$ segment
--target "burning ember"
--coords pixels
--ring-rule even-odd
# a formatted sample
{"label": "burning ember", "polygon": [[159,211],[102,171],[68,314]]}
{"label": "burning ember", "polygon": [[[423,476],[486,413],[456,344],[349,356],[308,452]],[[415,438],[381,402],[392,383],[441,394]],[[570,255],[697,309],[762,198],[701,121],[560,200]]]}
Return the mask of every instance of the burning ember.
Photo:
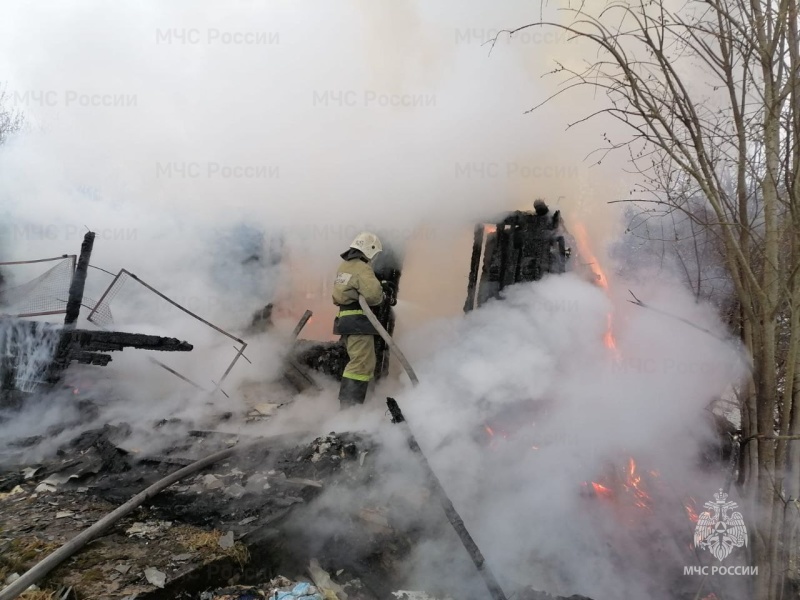
{"label": "burning ember", "polygon": [[[634,507],[644,510],[650,510],[652,506],[652,498],[645,488],[642,476],[639,472],[637,464],[633,458],[629,458],[621,477],[617,471],[603,483],[593,481],[583,485],[592,492],[594,497],[615,500],[620,503],[631,503]],[[648,473],[655,478],[658,474],[654,470]]]}
{"label": "burning ember", "polygon": [[637,472],[637,467],[633,458],[629,459],[626,481],[623,484],[628,491],[632,493],[635,499],[634,505],[641,508],[649,508],[651,504],[651,498],[642,487],[642,478]]}
{"label": "burning ember", "polygon": [[[598,285],[608,293],[609,287],[608,280],[600,265],[598,260],[592,252],[590,247],[586,230],[581,223],[577,223],[574,229],[575,239],[581,256],[585,257]],[[605,346],[610,350],[614,351],[616,357],[618,358],[616,342],[613,332],[612,321],[612,313],[607,314],[607,328],[603,338]]]}
{"label": "burning ember", "polygon": [[611,489],[599,483],[595,482],[591,482],[592,488],[597,496],[610,498],[613,497],[613,493]]}
{"label": "burning ember", "polygon": [[693,523],[697,523],[699,516],[697,511],[695,507],[696,505],[696,500],[691,496],[688,501],[683,505],[691,522]]}
{"label": "burning ember", "polygon": [[506,433],[500,430],[496,432],[493,428],[488,425],[487,424],[484,428],[486,432],[489,436],[489,448],[492,449],[496,447],[498,438],[507,439],[508,437]]}

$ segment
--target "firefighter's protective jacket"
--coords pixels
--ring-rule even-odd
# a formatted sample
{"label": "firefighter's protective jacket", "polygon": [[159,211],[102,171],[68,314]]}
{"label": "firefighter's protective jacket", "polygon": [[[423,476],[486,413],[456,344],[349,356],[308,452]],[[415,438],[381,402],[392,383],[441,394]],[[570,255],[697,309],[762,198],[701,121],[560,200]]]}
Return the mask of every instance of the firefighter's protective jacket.
{"label": "firefighter's protective jacket", "polygon": [[383,300],[383,290],[380,282],[375,275],[370,265],[359,258],[355,258],[342,262],[338,269],[333,289],[332,298],[334,303],[341,308],[334,322],[334,335],[378,335],[376,331],[359,305],[358,298],[359,294],[363,296],[369,306],[379,305]]}

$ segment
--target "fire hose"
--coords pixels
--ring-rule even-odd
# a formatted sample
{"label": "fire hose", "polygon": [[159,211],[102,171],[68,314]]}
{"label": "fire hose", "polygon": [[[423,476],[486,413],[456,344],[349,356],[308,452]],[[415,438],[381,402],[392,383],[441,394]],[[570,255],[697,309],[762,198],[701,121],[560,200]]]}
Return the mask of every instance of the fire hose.
{"label": "fire hose", "polygon": [[[260,441],[241,447],[230,448],[205,457],[159,480],[73,538],[28,570],[22,576],[0,591],[0,600],[14,600],[31,586],[36,584],[57,567],[126,516],[130,514],[145,502],[176,482],[232,455],[238,450],[264,442]],[[480,551],[426,459],[394,399],[386,398],[394,423],[400,424],[405,428],[410,448],[419,455],[421,464],[426,471],[439,498],[446,515],[480,574],[484,580],[493,600],[508,600],[503,592]],[[359,303],[370,321],[401,363],[415,387],[420,383],[410,364],[396,344],[374,315],[363,297],[359,295]]]}
{"label": "fire hose", "polygon": [[[70,540],[27,571],[22,576],[0,591],[0,600],[12,600],[16,598],[31,586],[36,584],[60,564],[80,550],[87,544],[98,537],[117,522],[132,512],[145,502],[176,482],[232,455],[245,447],[234,447],[212,454],[181,469],[156,482],[107,515],[99,521]],[[263,444],[263,439],[252,444]]]}
{"label": "fire hose", "polygon": [[419,381],[412,367],[400,349],[377,318],[363,296],[359,295],[359,303],[364,313],[395,356],[397,357],[414,385],[418,385]]}
{"label": "fire hose", "polygon": [[[114,524],[132,512],[146,501],[180,480],[234,454],[237,448],[235,447],[212,454],[189,465],[156,482],[135,496],[102,519],[66,543],[26,572],[18,579],[0,591],[0,600],[12,600],[16,598],[32,585],[37,583],[64,561],[76,553],[87,544],[98,537]],[[294,340],[313,314],[307,309],[292,333],[291,339]],[[264,442],[260,440],[239,448],[243,449]]]}
{"label": "fire hose", "polygon": [[[448,520],[458,535],[464,547],[484,582],[493,600],[508,600],[474,540],[466,528],[464,523],[424,455],[395,399],[387,397],[387,405],[392,418],[392,422],[404,427],[409,446],[414,453],[418,455],[420,464],[425,471],[437,495]],[[363,296],[359,295],[359,304],[369,320],[405,369],[414,386],[418,385],[419,381],[408,360],[374,314]]]}

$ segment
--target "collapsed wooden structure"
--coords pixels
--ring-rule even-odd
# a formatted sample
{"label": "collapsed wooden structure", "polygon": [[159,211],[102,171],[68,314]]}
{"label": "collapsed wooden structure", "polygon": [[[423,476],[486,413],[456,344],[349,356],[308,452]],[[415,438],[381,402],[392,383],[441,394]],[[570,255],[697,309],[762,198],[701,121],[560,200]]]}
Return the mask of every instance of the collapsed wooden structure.
{"label": "collapsed wooden structure", "polygon": [[107,352],[133,348],[152,350],[187,352],[193,349],[191,344],[174,338],[125,332],[77,329],[76,325],[84,297],[84,289],[95,236],[94,232],[87,232],[84,238],[78,260],[70,284],[63,326],[7,316],[0,317],[0,406],[23,394],[32,392],[41,386],[52,386],[60,381],[65,369],[73,362],[102,366],[106,365],[113,359]]}
{"label": "collapsed wooden structure", "polygon": [[544,203],[538,212],[516,211],[505,215],[493,224],[481,223],[475,226],[473,246],[464,312],[468,312],[483,305],[489,299],[498,297],[505,288],[516,283],[540,280],[547,273],[565,273],[571,251],[567,244],[569,236],[561,221],[560,210],[552,214]]}

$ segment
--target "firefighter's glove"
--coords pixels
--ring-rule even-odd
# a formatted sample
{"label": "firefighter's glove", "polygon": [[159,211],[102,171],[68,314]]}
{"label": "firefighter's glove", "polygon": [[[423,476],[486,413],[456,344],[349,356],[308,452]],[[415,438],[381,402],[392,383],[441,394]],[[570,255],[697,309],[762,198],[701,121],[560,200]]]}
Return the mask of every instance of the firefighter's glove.
{"label": "firefighter's glove", "polygon": [[383,289],[384,295],[385,300],[389,303],[390,306],[395,306],[397,302],[397,295],[396,286],[392,283],[388,281],[381,281],[381,285]]}

